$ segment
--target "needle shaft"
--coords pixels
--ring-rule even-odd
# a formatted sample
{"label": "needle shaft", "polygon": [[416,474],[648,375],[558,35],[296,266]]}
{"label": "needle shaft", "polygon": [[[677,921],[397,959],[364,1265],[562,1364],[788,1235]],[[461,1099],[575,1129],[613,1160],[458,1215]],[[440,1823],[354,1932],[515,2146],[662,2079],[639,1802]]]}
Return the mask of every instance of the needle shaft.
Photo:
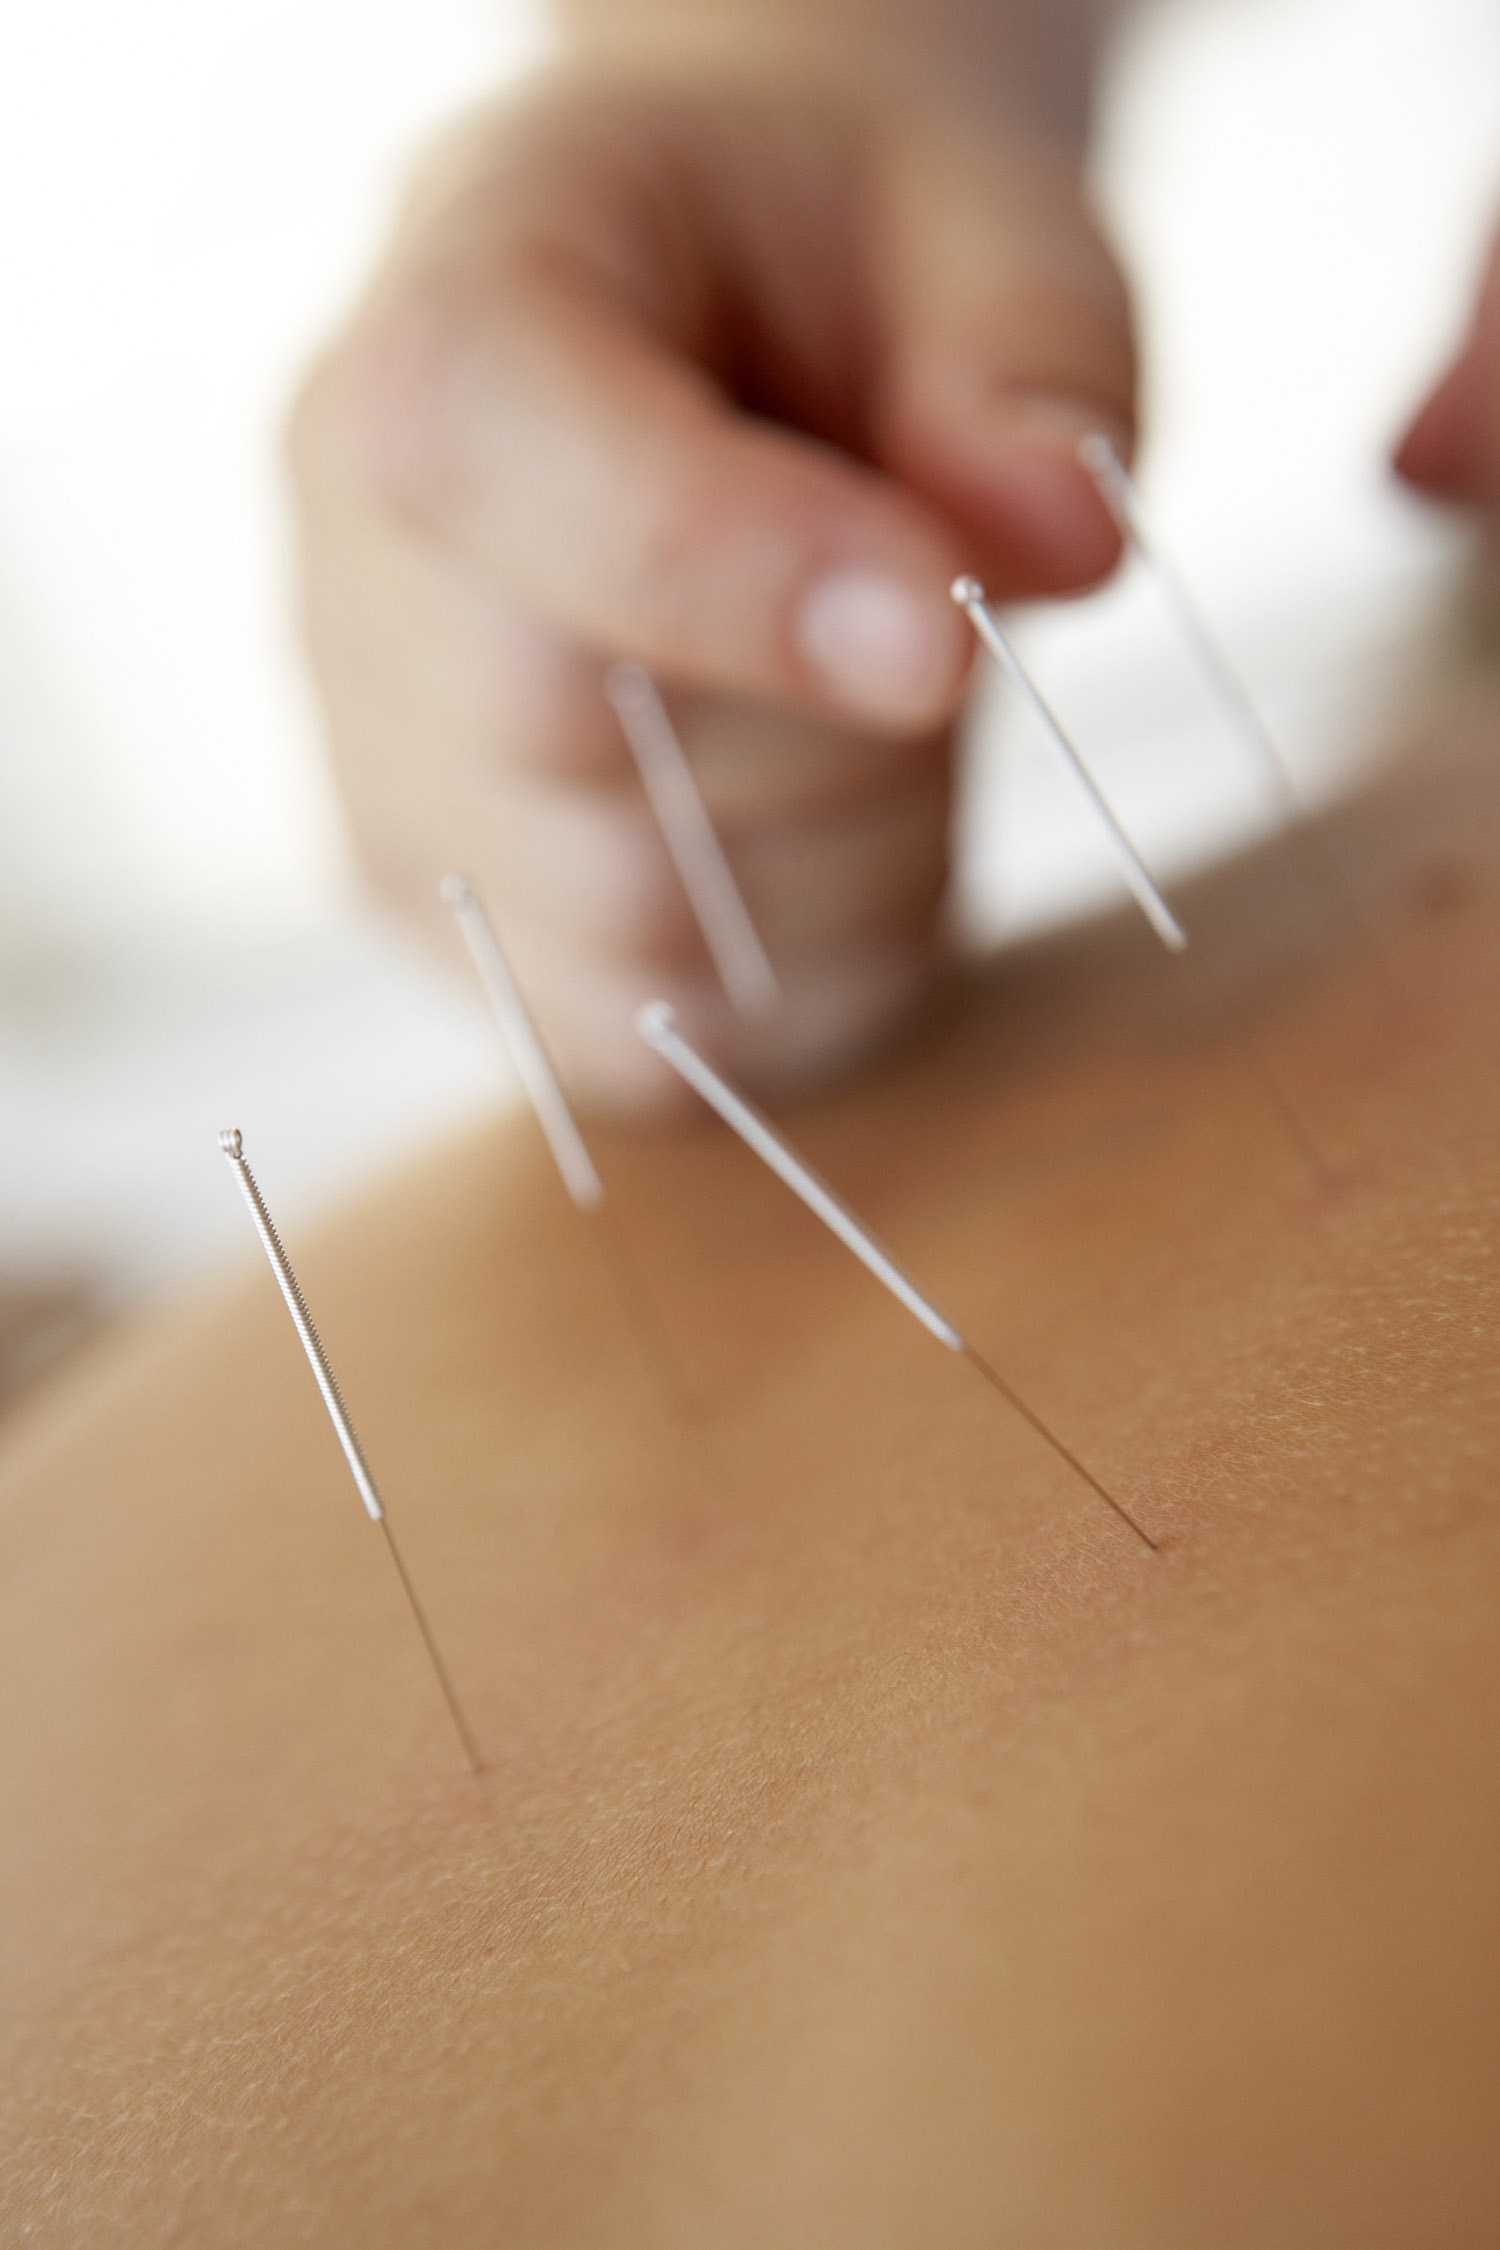
{"label": "needle shaft", "polygon": [[257,1231],[280,1288],[368,1516],[381,1527],[408,1602],[470,1766],[476,1772],[484,1770],[475,1740],[391,1529],[385,1509],[294,1272],[243,1150],[242,1135],[234,1128],[219,1133],[219,1147],[234,1168]]}
{"label": "needle shaft", "polygon": [[439,893],[453,911],[498,1021],[505,1043],[569,1194],[579,1210],[594,1210],[604,1202],[603,1186],[532,1018],[525,1004],[483,903],[465,878],[455,873],[444,878]]}
{"label": "needle shaft", "polygon": [[1150,871],[1072,741],[1037,686],[987,604],[983,587],[973,577],[962,577],[953,582],[952,598],[967,613],[979,639],[1025,698],[1098,815],[1126,881],[1155,932],[1170,951],[1185,950],[1188,940]]}
{"label": "needle shaft", "polygon": [[641,1037],[681,1075],[740,1137],[831,1230],[929,1333],[947,1348],[965,1357],[992,1387],[1154,1554],[1158,1547],[1089,1470],[974,1348],[840,1199],[752,1104],[736,1091],[677,1031],[672,1009],[657,1000],[641,1010],[636,1022]]}
{"label": "needle shaft", "polygon": [[605,685],[711,958],[733,1006],[746,1018],[765,1017],[777,1007],[781,997],[779,982],[732,871],[664,701],[649,673],[639,664],[620,663],[606,675]]}

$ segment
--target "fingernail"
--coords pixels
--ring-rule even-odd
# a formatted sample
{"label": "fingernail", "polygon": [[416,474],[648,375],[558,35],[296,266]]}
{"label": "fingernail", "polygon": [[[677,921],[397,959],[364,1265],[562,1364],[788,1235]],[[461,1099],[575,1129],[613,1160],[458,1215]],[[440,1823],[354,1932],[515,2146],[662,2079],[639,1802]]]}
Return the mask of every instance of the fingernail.
{"label": "fingernail", "polygon": [[853,566],[832,573],[814,585],[801,604],[796,630],[802,656],[844,705],[892,723],[937,720],[963,669],[963,637],[955,632],[952,605],[893,576]]}

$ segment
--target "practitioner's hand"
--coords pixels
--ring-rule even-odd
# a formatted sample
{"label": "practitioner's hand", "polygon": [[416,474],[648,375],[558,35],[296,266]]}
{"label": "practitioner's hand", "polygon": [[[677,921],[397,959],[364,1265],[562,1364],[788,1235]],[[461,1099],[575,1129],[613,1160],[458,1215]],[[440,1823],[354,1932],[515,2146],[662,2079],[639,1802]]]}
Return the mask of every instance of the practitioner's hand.
{"label": "practitioner's hand", "polygon": [[1437,495],[1479,506],[1488,516],[1493,534],[1500,539],[1500,238],[1498,234],[1472,325],[1458,357],[1423,406],[1398,449],[1397,466],[1405,478]]}
{"label": "practitioner's hand", "polygon": [[[927,989],[939,954],[950,814],[948,733],[969,671],[970,631],[946,593],[955,571],[975,568],[1003,595],[1066,591],[1107,572],[1118,542],[1073,449],[1091,426],[1129,437],[1134,369],[1125,290],[1081,203],[1066,148],[898,96],[793,76],[607,72],[576,65],[473,124],[430,162],[367,301],[310,379],[293,423],[308,631],[337,764],[366,864],[394,900],[433,915],[439,875],[461,865],[487,900],[564,1075],[584,1098],[638,1113],[671,1104],[667,1075],[633,1036],[633,1008],[655,990],[751,1081],[772,1087],[829,1073],[889,1033]],[[766,1028],[737,1026],[719,993],[600,686],[606,665],[638,658],[664,683],[787,1000]]]}

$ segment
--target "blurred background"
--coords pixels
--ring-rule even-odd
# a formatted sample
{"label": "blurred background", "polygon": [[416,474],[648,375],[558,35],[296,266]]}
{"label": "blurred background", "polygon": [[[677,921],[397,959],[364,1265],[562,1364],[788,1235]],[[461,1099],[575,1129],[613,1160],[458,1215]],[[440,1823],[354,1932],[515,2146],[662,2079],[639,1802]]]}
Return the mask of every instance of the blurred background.
{"label": "blurred background", "polygon": [[[294,648],[276,434],[299,368],[374,256],[413,147],[443,116],[546,52],[545,16],[520,0],[263,0],[252,10],[205,9],[194,0],[57,0],[25,10],[13,1],[0,23],[0,1396],[13,1392],[91,1323],[160,1283],[254,1249],[213,1141],[220,1124],[240,1123],[279,1217],[296,1218],[504,1094],[508,1084],[481,1008],[360,905]],[[1099,197],[1136,278],[1148,354],[1146,492],[1155,528],[1214,618],[1310,795],[1343,787],[1419,693],[1463,554],[1463,531],[1396,493],[1383,465],[1392,437],[1459,334],[1500,190],[1500,14],[1489,0],[1173,0],[1141,10],[1113,61],[1095,167]],[[1103,595],[1020,621],[1031,660],[1151,858],[1168,872],[1228,848],[1263,816],[1253,766],[1218,725],[1148,586],[1127,578]],[[1021,717],[987,699],[975,719],[961,912],[976,937],[1000,940],[1109,894],[1116,879],[1087,817]]]}

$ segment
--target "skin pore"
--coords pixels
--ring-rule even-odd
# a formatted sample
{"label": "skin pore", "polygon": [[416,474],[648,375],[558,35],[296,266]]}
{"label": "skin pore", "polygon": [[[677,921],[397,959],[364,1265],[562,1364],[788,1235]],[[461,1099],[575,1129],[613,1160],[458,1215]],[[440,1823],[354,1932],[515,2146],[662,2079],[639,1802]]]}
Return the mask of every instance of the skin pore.
{"label": "skin pore", "polygon": [[[925,1336],[728,1135],[594,1136],[612,1202],[696,1403],[675,1412],[633,1338],[602,1247],[567,1203],[525,1118],[445,1152],[291,1251],[488,1763],[467,1774],[380,1541],[360,1511],[269,1275],[145,1323],[14,1417],[0,1464],[0,1643],[5,1709],[4,2239],[61,2245],[579,2245],[890,2250],[1481,2247],[1500,2221],[1496,2149],[1500,1454],[1500,690],[1452,707],[1402,773],[1325,823],[1180,895],[1194,951],[1174,964],[1134,920],[1103,923],[1000,961],[903,1054],[795,1117],[796,1140],[1017,1387],[1162,1541],[1151,1557],[972,1372]],[[1227,1003],[1323,1152],[1316,1175],[1276,1120]],[[251,1148],[274,1209],[275,1152]]]}

